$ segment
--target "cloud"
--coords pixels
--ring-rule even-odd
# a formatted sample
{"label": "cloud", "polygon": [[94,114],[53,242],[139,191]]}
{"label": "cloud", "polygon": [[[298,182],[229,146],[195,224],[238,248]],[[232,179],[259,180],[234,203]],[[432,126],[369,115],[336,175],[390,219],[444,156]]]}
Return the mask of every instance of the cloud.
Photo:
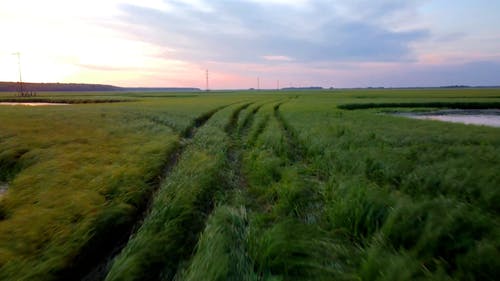
{"label": "cloud", "polygon": [[[169,2],[169,10],[162,10],[128,4],[121,5],[123,14],[119,19],[125,23],[127,33],[139,39],[175,50],[172,54],[179,59],[195,61],[246,62],[262,62],[277,61],[271,57],[291,58],[299,62],[336,61],[410,61],[414,58],[409,44],[427,37],[429,32],[423,29],[396,31],[381,20],[386,16],[391,17],[400,12],[414,9],[413,1],[381,1],[386,4],[372,4],[373,1],[356,1],[352,2],[320,0],[316,1],[304,1],[299,5],[290,5],[283,1],[266,2],[246,0],[241,1],[227,0],[214,0],[202,6],[174,0]],[[356,18],[357,9],[368,18]]]}
{"label": "cloud", "polygon": [[284,62],[293,61],[293,58],[287,57],[289,56],[277,55],[266,55],[268,56],[263,56],[264,59],[270,61],[279,61]]}
{"label": "cloud", "polygon": [[77,66],[88,69],[102,71],[131,71],[139,69],[137,68],[131,68],[133,67],[128,68],[122,67],[116,67],[108,65],[104,65],[86,64],[76,64]]}
{"label": "cloud", "polygon": [[[410,67],[406,70],[403,68],[392,76],[391,74],[392,81],[404,85],[446,86],[449,85],[459,85],[482,86],[487,85],[491,86],[496,85],[500,85],[500,80],[498,76],[500,72],[500,62],[490,61],[475,61],[460,64],[430,65],[423,65]],[[388,76],[386,76],[384,80],[390,81]]]}
{"label": "cloud", "polygon": [[500,62],[488,61],[476,61],[472,62],[454,64],[446,63],[447,64],[434,65],[415,63],[363,63],[356,65],[345,71],[337,71],[346,67],[337,68],[334,66],[329,69],[325,68],[322,73],[319,73],[317,78],[321,76],[329,76],[334,77],[336,86],[343,87],[367,87],[372,86],[376,87],[380,86],[389,87],[428,87],[458,85],[481,86],[493,86],[500,85],[500,80],[497,73],[500,73]]}

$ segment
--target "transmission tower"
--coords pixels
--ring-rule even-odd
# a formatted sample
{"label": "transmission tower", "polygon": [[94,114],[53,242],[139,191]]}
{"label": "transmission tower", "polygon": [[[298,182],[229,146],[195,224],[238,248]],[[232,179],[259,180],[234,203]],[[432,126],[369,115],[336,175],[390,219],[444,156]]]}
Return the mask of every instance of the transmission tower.
{"label": "transmission tower", "polygon": [[206,90],[208,93],[209,89],[209,73],[207,68],[206,73]]}
{"label": "transmission tower", "polygon": [[21,53],[19,52],[15,52],[17,53],[13,53],[13,55],[16,55],[18,60],[18,64],[19,78],[19,88],[18,95],[23,97],[24,93],[22,78],[21,63]]}

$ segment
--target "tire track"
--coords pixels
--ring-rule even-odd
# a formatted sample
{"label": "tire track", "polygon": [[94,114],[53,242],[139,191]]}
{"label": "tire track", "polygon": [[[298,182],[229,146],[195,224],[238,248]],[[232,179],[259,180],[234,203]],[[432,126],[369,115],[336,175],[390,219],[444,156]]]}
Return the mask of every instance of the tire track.
{"label": "tire track", "polygon": [[127,280],[171,280],[192,255],[200,235],[207,223],[206,218],[210,216],[218,201],[219,195],[224,193],[224,173],[226,165],[226,156],[229,139],[225,130],[238,115],[234,111],[242,110],[242,102],[232,103],[238,104],[212,118],[210,114],[205,114],[193,121],[197,125],[209,121],[197,132],[196,128],[184,131],[183,136],[195,136],[188,140],[190,144],[180,158],[179,161],[154,197],[151,214],[145,218],[144,222],[122,251],[114,260],[106,279],[110,281]]}
{"label": "tire track", "polygon": [[296,195],[297,201],[294,216],[303,222],[308,223],[319,219],[323,204],[318,186],[323,180],[318,170],[314,168],[310,157],[308,157],[307,148],[300,140],[297,133],[289,123],[284,118],[280,111],[280,107],[285,103],[281,103],[274,106],[274,115],[284,135],[287,149],[286,158],[287,156],[290,162],[288,165],[296,167],[300,172],[300,178],[298,181],[300,187],[294,191]]}
{"label": "tire track", "polygon": [[293,128],[289,125],[283,117],[280,111],[280,107],[285,103],[283,102],[278,104],[273,107],[274,116],[278,122],[280,127],[284,134],[287,145],[289,149],[290,153],[287,154],[290,160],[294,162],[305,160],[306,150],[304,146],[300,141],[296,133]]}
{"label": "tire track", "polygon": [[251,110],[249,114],[245,117],[242,124],[239,128],[239,134],[242,135],[246,135],[251,127],[255,119],[255,115],[257,114],[264,104],[260,104]]}
{"label": "tire track", "polygon": [[255,132],[254,131],[250,137],[249,136],[248,145],[250,146],[254,146],[256,142],[259,137],[263,132],[266,128],[268,124],[270,118],[270,114],[266,114],[262,121],[257,124],[257,128]]}
{"label": "tire track", "polygon": [[[234,258],[247,264],[247,270],[252,270],[251,264],[248,260],[248,254],[240,254],[246,252],[243,237],[234,233],[233,227],[237,228],[239,233],[245,233],[247,225],[247,220],[244,206],[235,206],[242,203],[236,199],[241,191],[245,192],[248,184],[242,168],[242,159],[244,143],[241,141],[246,131],[242,130],[246,126],[251,126],[251,120],[258,111],[262,105],[256,107],[249,111],[239,125],[238,122],[243,111],[254,103],[246,103],[236,108],[231,114],[228,123],[224,126],[224,130],[228,138],[225,156],[225,163],[221,173],[223,192],[222,197],[213,198],[219,202],[214,202],[213,208],[206,213],[206,219],[202,229],[200,229],[196,245],[193,249],[192,255],[186,259],[182,266],[178,268],[173,280],[203,280],[206,276],[203,268],[207,267],[225,266],[219,264],[209,258],[213,253],[212,251],[222,251],[228,255],[232,255],[228,252],[238,253]],[[227,276],[221,276],[222,280],[226,279],[231,280],[242,274],[239,267],[231,266]],[[210,244],[214,241],[225,241],[221,243]],[[234,219],[239,222],[233,222]]]}
{"label": "tire track", "polygon": [[236,131],[240,113],[251,105],[253,103],[246,103],[236,109],[231,115],[230,119],[228,123],[225,127],[225,131],[230,137],[233,136],[234,132]]}
{"label": "tire track", "polygon": [[194,133],[195,134],[197,129],[204,125],[214,114],[223,109],[233,104],[228,104],[230,105],[226,105],[215,108],[215,109],[205,113],[198,117],[194,120],[192,125],[185,129],[182,134],[182,137],[186,139],[190,139],[194,137]]}
{"label": "tire track", "polygon": [[[224,185],[226,189],[223,198],[212,211],[206,221],[204,230],[200,234],[195,251],[186,267],[177,272],[175,280],[201,280],[209,278],[204,280],[229,280],[245,278],[252,280],[259,278],[248,252],[246,238],[248,234],[249,220],[247,216],[248,208],[254,198],[248,193],[249,183],[243,171],[243,156],[250,142],[253,143],[267,127],[272,114],[269,111],[257,126],[257,130],[249,137],[249,130],[254,124],[255,116],[266,103],[251,108],[242,119],[240,117],[243,110],[249,108],[250,104],[246,104],[236,109],[232,114],[230,120],[225,129],[229,139],[226,155],[226,168],[223,172],[225,181]],[[279,107],[283,102],[273,105],[274,102],[269,102],[274,114],[278,114]],[[221,271],[216,273],[210,272],[208,278],[205,271],[222,265]],[[218,258],[230,260],[229,264],[217,264]],[[251,140],[247,141],[248,136]]]}
{"label": "tire track", "polygon": [[156,116],[146,116],[148,115],[142,117],[153,123],[162,126],[164,126],[171,129],[176,133],[177,133],[180,131],[178,126],[176,126],[176,124],[168,120],[164,120]]}
{"label": "tire track", "polygon": [[221,128],[227,137],[227,142],[223,145],[226,147],[224,155],[224,163],[219,172],[219,180],[218,185],[221,187],[220,192],[215,193],[204,199],[211,202],[210,207],[203,209],[203,220],[202,224],[191,230],[192,234],[191,236],[196,237],[189,255],[183,257],[178,261],[178,265],[175,274],[168,272],[162,272],[162,280],[178,280],[183,274],[186,268],[195,257],[197,248],[203,233],[207,231],[207,223],[213,216],[215,211],[223,204],[230,200],[229,196],[234,190],[246,187],[246,181],[241,171],[241,154],[240,149],[241,145],[238,136],[238,121],[242,112],[254,103],[244,103],[233,110],[230,114],[227,123]]}
{"label": "tire track", "polygon": [[[240,114],[243,110],[249,107],[251,104],[251,102],[240,107],[234,111],[231,117],[230,121],[226,127],[226,132],[229,138],[228,150],[227,148],[226,158],[228,165],[229,170],[226,174],[230,177],[227,183],[229,189],[234,189],[243,188],[247,186],[247,181],[245,177],[242,172],[242,153],[241,132],[237,130],[238,128],[238,122]],[[253,115],[255,110],[253,110],[247,115],[247,118],[243,119],[247,121],[248,115]]]}
{"label": "tire track", "polygon": [[[243,135],[248,135],[250,130],[252,126],[255,121],[255,117],[262,107],[266,105],[270,104],[274,102],[279,102],[272,107],[281,105],[285,101],[276,100],[278,101],[273,101],[267,102],[253,109],[247,117],[244,122],[244,127],[243,125],[241,130]],[[270,113],[264,113],[264,117],[256,126],[256,130],[251,133],[247,140],[247,146],[254,146],[256,141],[266,128],[268,124],[270,117]]]}
{"label": "tire track", "polygon": [[105,236],[98,235],[86,245],[79,256],[74,259],[73,266],[62,271],[58,276],[58,280],[80,280],[84,281],[97,280],[104,280],[111,267],[113,260],[123,249],[132,235],[140,228],[145,218],[149,215],[154,197],[160,188],[163,182],[177,164],[181,156],[198,129],[204,125],[214,114],[231,105],[224,105],[207,112],[194,119],[191,125],[184,130],[180,135],[180,139],[166,158],[165,163],[159,174],[150,181],[151,191],[143,205],[139,206],[136,216],[132,219],[132,223],[125,225],[118,229],[104,231]]}

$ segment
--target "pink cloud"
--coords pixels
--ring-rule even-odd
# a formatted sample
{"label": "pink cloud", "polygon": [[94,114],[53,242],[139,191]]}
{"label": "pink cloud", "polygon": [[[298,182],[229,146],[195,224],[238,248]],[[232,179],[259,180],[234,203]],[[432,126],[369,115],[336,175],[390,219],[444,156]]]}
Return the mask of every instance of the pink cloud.
{"label": "pink cloud", "polygon": [[279,61],[284,62],[289,61],[293,61],[293,59],[287,56],[279,55],[267,55],[262,57],[265,58],[263,59],[270,61]]}

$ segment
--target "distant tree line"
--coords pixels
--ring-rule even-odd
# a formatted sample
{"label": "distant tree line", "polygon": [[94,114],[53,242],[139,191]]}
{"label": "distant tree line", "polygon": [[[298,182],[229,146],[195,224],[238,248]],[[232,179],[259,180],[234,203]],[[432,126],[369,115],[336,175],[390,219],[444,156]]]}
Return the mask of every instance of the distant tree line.
{"label": "distant tree line", "polygon": [[[174,91],[201,91],[197,88],[149,88],[144,87],[136,88],[119,87],[110,85],[96,84],[70,83],[23,83],[22,85],[23,91],[30,92],[48,92],[63,91],[68,92],[105,91]],[[0,92],[15,92],[19,91],[20,87],[19,82],[0,82]]]}
{"label": "distant tree line", "polygon": [[322,90],[325,88],[321,87],[284,87],[286,88],[282,88],[282,90]]}
{"label": "distant tree line", "polygon": [[[34,91],[38,92],[43,91],[117,91],[122,88],[110,85],[90,84],[63,83],[23,83],[23,89],[26,91]],[[15,92],[19,90],[19,82],[0,82],[0,92]]]}

